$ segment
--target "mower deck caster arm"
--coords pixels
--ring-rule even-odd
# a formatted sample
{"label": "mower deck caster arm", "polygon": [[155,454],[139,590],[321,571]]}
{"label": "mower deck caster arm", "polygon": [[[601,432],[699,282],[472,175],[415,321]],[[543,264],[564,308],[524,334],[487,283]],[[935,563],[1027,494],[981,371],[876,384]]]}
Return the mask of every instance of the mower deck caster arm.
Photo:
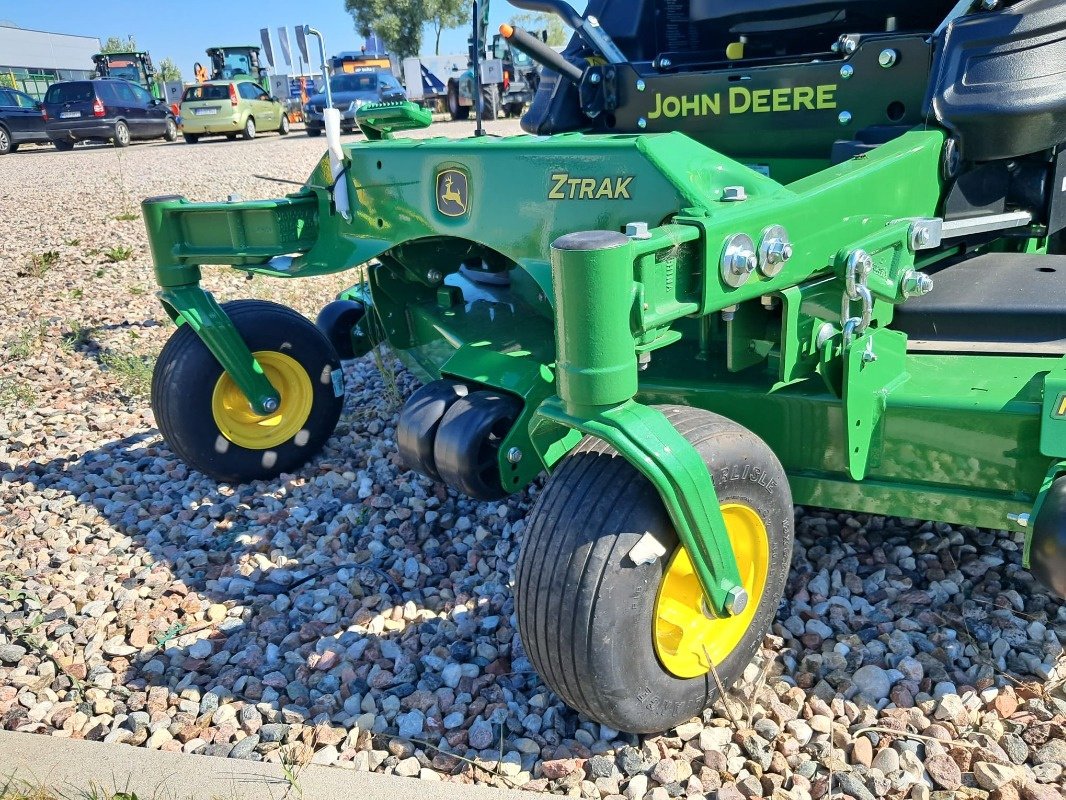
{"label": "mower deck caster arm", "polygon": [[280,396],[235,328],[233,323],[210,294],[197,284],[187,286],[167,287],[156,294],[176,323],[189,324],[244,395],[254,413],[264,416],[274,413],[279,408]]}
{"label": "mower deck caster arm", "polygon": [[688,553],[706,599],[706,613],[722,618],[742,613],[748,602],[713,482],[700,453],[669,422],[660,411],[633,401],[638,388],[636,346],[630,324],[634,299],[633,246],[624,234],[608,231],[588,231],[563,236],[552,244],[551,257],[556,314],[555,323],[558,395],[542,402],[532,425],[559,425],[586,433],[609,443],[657,488],[682,545]]}

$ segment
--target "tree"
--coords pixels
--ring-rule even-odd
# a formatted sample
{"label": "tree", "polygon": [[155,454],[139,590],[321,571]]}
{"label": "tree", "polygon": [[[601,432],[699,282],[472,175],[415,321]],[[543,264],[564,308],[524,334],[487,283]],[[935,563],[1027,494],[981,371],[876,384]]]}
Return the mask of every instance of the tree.
{"label": "tree", "polygon": [[423,25],[428,21],[426,0],[345,0],[345,9],[352,14],[357,32],[368,37],[372,31],[381,39],[387,49],[400,60],[406,57],[418,55],[421,45]]}
{"label": "tree", "polygon": [[161,60],[157,69],[156,78],[161,82],[182,82],[182,77],[181,70],[171,58],[167,57]]}
{"label": "tree", "polygon": [[101,48],[100,53],[113,53],[136,52],[137,48],[135,37],[130,34],[124,41],[119,37],[110,35]]}
{"label": "tree", "polygon": [[427,21],[435,31],[435,54],[440,55],[440,39],[442,31],[461,27],[471,22],[471,9],[466,0],[426,0],[424,5],[427,15]]}
{"label": "tree", "polygon": [[567,27],[557,15],[540,12],[516,14],[511,21],[512,25],[522,28],[539,37],[541,31],[547,30],[547,44],[552,47],[560,47],[566,45],[570,37]]}

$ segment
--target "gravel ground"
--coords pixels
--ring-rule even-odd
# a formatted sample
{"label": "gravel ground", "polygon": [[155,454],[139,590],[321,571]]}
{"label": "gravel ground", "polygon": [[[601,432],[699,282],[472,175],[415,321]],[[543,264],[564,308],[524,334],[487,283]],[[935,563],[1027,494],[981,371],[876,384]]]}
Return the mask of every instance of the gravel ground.
{"label": "gravel ground", "polygon": [[[399,468],[393,443],[397,403],[416,383],[389,359],[364,358],[348,365],[346,413],[323,455],[299,473],[271,483],[221,487],[178,462],[160,440],[145,395],[152,360],[171,330],[154,298],[147,245],[137,208],[144,195],[182,193],[196,200],[279,195],[286,187],[250,176],[256,172],[302,181],[323,149],[322,141],[298,135],[245,142],[79,148],[65,155],[37,147],[0,159],[0,499],[0,728],[298,765],[310,761],[434,780],[473,781],[589,797],[664,798],[680,796],[804,798],[1060,798],[1066,783],[1066,665],[1061,658],[1066,612],[1020,568],[1020,538],[1007,533],[800,508],[790,584],[765,652],[725,703],[662,737],[629,737],[584,719],[562,705],[534,674],[517,638],[510,585],[534,489],[501,503],[472,503]],[[250,296],[279,300],[311,315],[344,284],[343,277],[287,283],[206,270],[205,281],[223,299]],[[432,133],[462,134],[469,126],[435,125]]]}

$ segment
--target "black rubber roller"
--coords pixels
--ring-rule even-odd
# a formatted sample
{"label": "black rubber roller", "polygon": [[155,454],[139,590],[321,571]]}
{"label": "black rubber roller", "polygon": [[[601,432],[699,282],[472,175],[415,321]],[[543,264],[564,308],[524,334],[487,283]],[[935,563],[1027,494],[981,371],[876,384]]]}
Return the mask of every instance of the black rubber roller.
{"label": "black rubber roller", "polygon": [[405,466],[436,481],[442,480],[434,461],[434,443],[440,423],[452,406],[467,394],[467,387],[457,382],[443,379],[426,384],[413,393],[401,411],[397,427],[397,440],[399,453]]}
{"label": "black rubber roller", "polygon": [[473,498],[484,500],[500,499],[507,494],[502,484],[499,466],[499,449],[521,412],[521,403],[517,398],[489,391],[476,391],[455,402],[441,420],[434,445],[434,461],[441,480],[448,485]]}
{"label": "black rubber roller", "polygon": [[365,315],[366,309],[363,303],[352,300],[336,300],[323,307],[316,319],[316,325],[327,337],[340,357],[345,360],[354,359],[358,354],[353,349],[352,331],[361,322]]}

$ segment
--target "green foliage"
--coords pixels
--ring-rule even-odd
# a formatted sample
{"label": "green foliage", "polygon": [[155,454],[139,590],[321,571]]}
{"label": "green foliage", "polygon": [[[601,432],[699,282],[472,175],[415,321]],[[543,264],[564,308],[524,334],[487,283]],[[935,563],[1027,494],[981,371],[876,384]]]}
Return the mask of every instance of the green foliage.
{"label": "green foliage", "polygon": [[16,89],[18,88],[15,78],[12,72],[9,71],[0,73],[0,87]]}
{"label": "green foliage", "polygon": [[148,395],[150,391],[154,360],[150,358],[127,353],[107,352],[102,355],[100,361],[113,374],[120,389],[126,394],[133,397],[143,397]]}
{"label": "green foliage", "polygon": [[470,7],[466,0],[426,0],[424,4],[427,16],[427,21],[432,27],[435,32],[435,54],[440,55],[440,38],[443,31],[461,27],[470,22]]}
{"label": "green foliage", "polygon": [[170,57],[165,57],[158,63],[156,77],[160,82],[182,82],[182,74],[180,69],[176,63]]}
{"label": "green foliage", "polygon": [[128,260],[132,257],[133,251],[131,247],[119,245],[111,248],[103,254],[111,262],[116,263]]}
{"label": "green foliage", "polygon": [[428,3],[424,0],[345,0],[345,9],[352,14],[356,30],[365,37],[372,31],[379,36],[387,49],[398,59],[418,55],[421,46],[422,26],[428,21],[427,8]]}
{"label": "green foliage", "polygon": [[132,34],[125,39],[115,36],[108,37],[101,48],[100,53],[114,53],[137,52],[137,46],[135,38]]}
{"label": "green foliage", "polygon": [[547,44],[552,47],[560,47],[565,45],[570,37],[569,30],[556,15],[539,12],[529,12],[515,15],[511,20],[511,24],[539,37],[541,31],[547,30]]}

